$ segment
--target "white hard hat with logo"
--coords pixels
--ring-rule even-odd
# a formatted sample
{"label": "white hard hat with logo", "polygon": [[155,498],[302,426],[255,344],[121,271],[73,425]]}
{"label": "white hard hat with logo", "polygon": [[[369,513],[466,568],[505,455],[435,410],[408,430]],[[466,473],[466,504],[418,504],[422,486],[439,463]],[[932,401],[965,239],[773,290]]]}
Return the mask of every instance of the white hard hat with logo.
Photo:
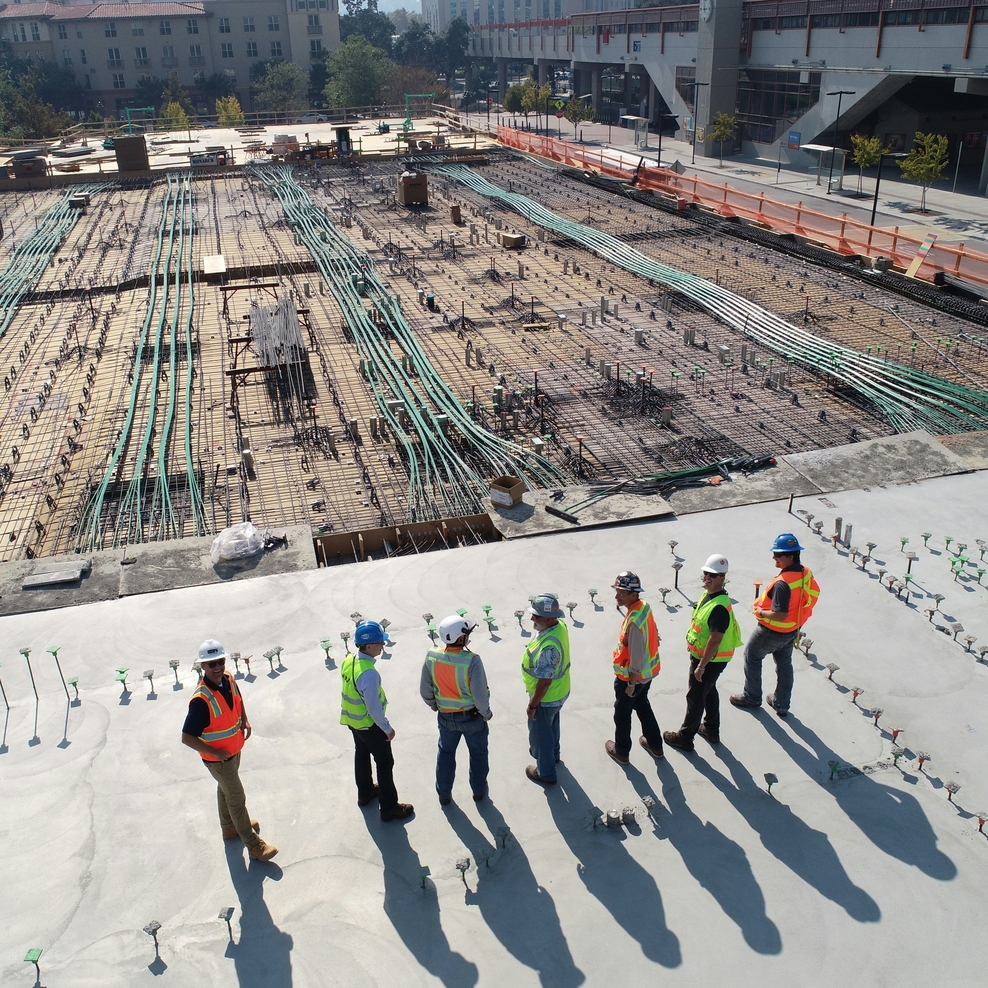
{"label": "white hard hat with logo", "polygon": [[469,634],[477,627],[476,623],[471,622],[456,613],[445,618],[439,623],[438,632],[440,639],[447,644],[454,644],[462,637]]}
{"label": "white hard hat with logo", "polygon": [[716,574],[726,574],[729,569],[728,560],[723,555],[715,554],[709,557],[701,569],[705,572]]}
{"label": "white hard hat with logo", "polygon": [[212,661],[226,657],[225,647],[219,641],[212,639],[208,639],[199,647],[198,658],[200,662],[207,661]]}

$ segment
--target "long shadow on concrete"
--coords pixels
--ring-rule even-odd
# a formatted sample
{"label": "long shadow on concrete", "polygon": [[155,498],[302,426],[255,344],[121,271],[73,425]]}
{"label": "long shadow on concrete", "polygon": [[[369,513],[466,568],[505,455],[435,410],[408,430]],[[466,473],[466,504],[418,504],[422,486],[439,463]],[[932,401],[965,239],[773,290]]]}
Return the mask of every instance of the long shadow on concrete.
{"label": "long shadow on concrete", "polygon": [[521,845],[513,835],[507,852],[489,869],[484,862],[495,854],[498,835],[507,828],[504,818],[488,798],[477,806],[494,840],[489,838],[476,829],[465,814],[454,803],[444,809],[453,830],[470,852],[476,865],[476,891],[465,889],[465,904],[477,906],[488,928],[519,962],[538,972],[542,988],[576,988],[584,983],[586,977],[575,965],[559,921],[554,901],[547,891],[539,885]]}
{"label": "long shadow on concrete", "polygon": [[561,763],[557,768],[558,784],[546,791],[547,801],[558,831],[579,863],[578,874],[589,892],[610,912],[614,920],[637,942],[648,959],[665,967],[674,968],[682,963],[680,944],[675,934],[667,928],[661,895],[653,877],[630,854],[617,832],[600,833],[589,830],[588,824],[595,811],[594,805],[571,773]]}
{"label": "long shadow on concrete", "polygon": [[[651,811],[657,837],[668,840],[681,856],[687,869],[697,882],[712,895],[724,912],[740,929],[746,943],[757,953],[769,955],[781,953],[782,945],[779,930],[766,913],[764,895],[753,873],[743,848],[724,834],[710,822],[703,823],[689,806],[675,771],[667,760],[656,763],[666,807],[657,801]],[[639,796],[652,795],[651,787],[644,775],[629,765],[624,769]]]}
{"label": "long shadow on concrete", "polygon": [[877,904],[867,893],[852,882],[825,833],[813,829],[787,806],[758,786],[746,768],[722,744],[713,746],[714,752],[729,771],[735,785],[701,759],[694,760],[694,767],[718,789],[757,834],[766,850],[821,894],[843,908],[852,918],[860,922],[878,922],[882,915]]}
{"label": "long shadow on concrete", "polygon": [[365,818],[368,830],[383,857],[385,894],[384,910],[404,944],[422,967],[449,988],[472,988],[478,981],[478,968],[458,953],[452,951],[441,924],[439,903],[436,890],[430,887],[422,888],[420,873],[421,863],[417,853],[411,848],[404,825],[378,821],[377,814],[368,814]]}
{"label": "long shadow on concrete", "polygon": [[807,775],[833,796],[846,815],[874,845],[890,856],[919,869],[929,877],[944,881],[956,878],[957,869],[952,860],[938,849],[936,836],[917,799],[910,794],[879,782],[876,777],[864,774],[830,783],[828,762],[832,760],[850,764],[826,745],[812,730],[791,715],[786,722],[793,733],[809,747],[811,751],[796,743],[773,717],[764,717],[767,731],[786,753]]}
{"label": "long shadow on concrete", "polygon": [[274,923],[263,897],[263,883],[265,879],[280,880],[283,874],[280,868],[272,863],[246,862],[244,845],[238,840],[226,842],[226,857],[231,878],[239,899],[241,912],[239,941],[227,945],[226,956],[233,959],[240,988],[291,988],[293,981],[290,953],[293,946],[292,937],[278,928]]}

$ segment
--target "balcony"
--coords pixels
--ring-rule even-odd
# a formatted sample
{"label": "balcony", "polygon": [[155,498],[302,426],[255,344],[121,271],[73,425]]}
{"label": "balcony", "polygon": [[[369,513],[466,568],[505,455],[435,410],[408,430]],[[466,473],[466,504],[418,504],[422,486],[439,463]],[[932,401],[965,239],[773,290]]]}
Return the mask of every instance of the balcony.
{"label": "balcony", "polygon": [[319,60],[323,57],[324,51],[322,48],[317,50],[311,50],[309,53],[310,60]]}
{"label": "balcony", "polygon": [[307,30],[307,35],[322,35],[323,31],[323,27],[320,25],[308,25]]}
{"label": "balcony", "polygon": [[108,69],[116,69],[123,68],[123,59],[107,59],[107,65]]}
{"label": "balcony", "polygon": [[150,58],[135,58],[134,61],[135,67],[139,68],[144,67],[149,67],[151,63]]}
{"label": "balcony", "polygon": [[163,67],[177,67],[179,63],[178,57],[162,57],[161,62]]}
{"label": "balcony", "polygon": [[204,65],[205,60],[203,56],[190,56],[188,61],[190,66],[199,66]]}

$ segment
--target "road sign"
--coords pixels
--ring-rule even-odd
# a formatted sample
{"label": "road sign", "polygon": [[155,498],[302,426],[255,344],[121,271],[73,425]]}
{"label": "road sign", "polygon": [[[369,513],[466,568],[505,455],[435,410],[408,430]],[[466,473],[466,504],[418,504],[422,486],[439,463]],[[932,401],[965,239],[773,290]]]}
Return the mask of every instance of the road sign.
{"label": "road sign", "polygon": [[565,108],[565,103],[560,100],[556,100],[554,105],[557,110],[561,110]]}
{"label": "road sign", "polygon": [[557,118],[563,118],[565,114],[563,110],[561,109],[557,109],[556,114]]}

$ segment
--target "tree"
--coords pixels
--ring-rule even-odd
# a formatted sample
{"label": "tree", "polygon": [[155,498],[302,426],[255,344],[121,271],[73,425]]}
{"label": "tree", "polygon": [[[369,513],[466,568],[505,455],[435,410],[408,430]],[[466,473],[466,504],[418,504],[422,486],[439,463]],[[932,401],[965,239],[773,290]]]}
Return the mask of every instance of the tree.
{"label": "tree", "polygon": [[852,160],[859,168],[858,192],[862,192],[863,176],[863,170],[877,165],[883,153],[888,150],[882,146],[881,138],[875,137],[870,137],[858,134],[851,134],[850,138],[853,150],[852,155]]}
{"label": "tree", "polygon": [[172,70],[167,77],[162,98],[162,102],[166,105],[177,102],[189,120],[195,116],[193,106],[186,90],[179,81],[177,71]]}
{"label": "tree", "polygon": [[374,47],[383,51],[386,56],[390,56],[392,49],[392,37],[395,33],[393,25],[388,16],[375,10],[365,9],[356,11],[353,15],[341,17],[339,21],[341,42],[345,42],[350,38],[356,36],[362,36]]}
{"label": "tree", "polygon": [[234,94],[236,88],[229,76],[224,73],[215,72],[209,75],[200,82],[198,86],[200,92],[207,105],[212,104],[221,99]]}
{"label": "tree", "polygon": [[524,112],[523,101],[524,92],[526,87],[518,83],[509,86],[503,98],[502,103],[504,110],[509,113],[515,113]]}
{"label": "tree", "polygon": [[273,65],[282,62],[282,59],[271,59],[262,61],[252,62],[249,71],[250,80],[253,86],[257,87],[261,85],[266,75],[268,70]]}
{"label": "tree", "polygon": [[736,129],[736,118],[724,112],[719,112],[714,115],[708,135],[709,139],[716,140],[719,144],[720,167],[723,167],[723,145],[725,141],[732,138]]}
{"label": "tree", "polygon": [[166,83],[157,77],[139,79],[135,87],[136,101],[141,105],[154,107],[157,115],[163,102]]}
{"label": "tree", "polygon": [[308,110],[308,73],[300,67],[290,62],[276,61],[269,64],[254,98],[254,102],[258,109],[291,114],[296,114]]}
{"label": "tree", "polygon": [[36,63],[30,63],[21,79],[21,87],[30,87],[37,101],[52,106],[55,111],[82,109],[85,100],[84,91],[77,81],[74,71],[66,65],[51,61]]}
{"label": "tree", "polygon": [[404,94],[409,93],[434,93],[434,103],[448,104],[450,97],[450,90],[435,75],[431,69],[415,66],[408,66],[398,64],[389,72],[383,86],[383,99],[386,104],[404,109]]}
{"label": "tree", "polygon": [[30,139],[54,137],[69,124],[69,119],[49,104],[40,102],[31,92],[24,95],[17,94],[14,104],[14,114],[18,124],[23,131],[24,136]]}
{"label": "tree", "polygon": [[435,45],[436,39],[428,25],[421,21],[415,21],[399,37],[393,47],[393,56],[395,61],[400,64],[427,67],[431,69],[435,69]]}
{"label": "tree", "polygon": [[181,104],[176,101],[171,101],[165,106],[162,112],[160,120],[160,124],[163,130],[168,131],[176,131],[187,129],[190,124],[189,117]]}
{"label": "tree", "polygon": [[383,50],[374,47],[363,36],[352,36],[329,57],[328,64],[330,79],[323,93],[332,107],[366,107],[380,104],[382,88],[394,66]]}
{"label": "tree", "polygon": [[409,30],[414,24],[423,24],[420,14],[413,13],[404,8],[399,8],[388,13],[388,16],[394,25],[395,33],[402,34]]}
{"label": "tree", "polygon": [[584,104],[582,100],[574,97],[569,100],[564,111],[565,118],[574,125],[574,139],[578,136],[577,132],[579,123],[583,122],[592,118],[593,114],[592,108]]}
{"label": "tree", "polygon": [[920,182],[923,186],[920,208],[922,212],[926,212],[926,193],[930,184],[940,178],[948,162],[948,138],[944,135],[915,132],[915,145],[906,158],[898,162],[903,176],[907,180]]}
{"label": "tree", "polygon": [[234,94],[215,100],[215,108],[218,119],[218,125],[222,127],[235,127],[242,126],[245,122],[245,118],[239,102]]}
{"label": "tree", "polygon": [[455,18],[436,39],[435,46],[436,69],[446,80],[448,85],[452,86],[453,77],[458,69],[466,65],[470,31],[466,21],[462,18]]}
{"label": "tree", "polygon": [[538,130],[538,115],[547,112],[549,100],[551,96],[551,86],[547,83],[539,88],[529,79],[523,88],[522,99],[522,108],[527,116],[528,112],[535,112],[537,117],[536,125]]}

